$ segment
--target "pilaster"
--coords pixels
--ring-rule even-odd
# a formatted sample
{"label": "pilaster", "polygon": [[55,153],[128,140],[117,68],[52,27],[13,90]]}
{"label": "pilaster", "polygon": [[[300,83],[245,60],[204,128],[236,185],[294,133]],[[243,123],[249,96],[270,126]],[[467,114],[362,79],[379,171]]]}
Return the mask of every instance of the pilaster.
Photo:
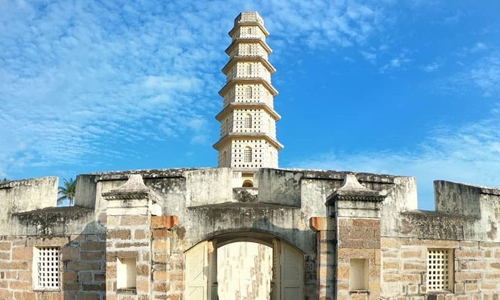
{"label": "pilaster", "polygon": [[142,177],[138,174],[132,174],[126,183],[116,189],[109,192],[103,193],[103,197],[108,201],[107,205],[106,264],[106,300],[132,299],[146,300],[151,298],[152,285],[150,273],[152,269],[152,233],[150,225],[152,215],[161,213],[158,203],[159,197],[144,184]]}
{"label": "pilaster", "polygon": [[336,285],[335,292],[337,300],[380,300],[380,274],[381,270],[380,229],[380,205],[385,197],[378,192],[367,188],[360,184],[354,174],[346,174],[343,186],[328,197],[327,204],[331,213],[335,218],[336,222]]}

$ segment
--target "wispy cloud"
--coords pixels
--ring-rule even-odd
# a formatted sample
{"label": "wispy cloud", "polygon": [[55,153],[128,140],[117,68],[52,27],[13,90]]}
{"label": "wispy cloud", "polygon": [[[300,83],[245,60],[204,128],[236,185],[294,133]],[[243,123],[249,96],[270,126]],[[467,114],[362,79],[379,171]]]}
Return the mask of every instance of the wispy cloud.
{"label": "wispy cloud", "polygon": [[480,92],[485,97],[498,97],[500,94],[500,52],[491,52],[470,64],[463,64],[464,70],[456,74],[444,79],[438,80],[435,85],[435,91],[453,94],[461,94],[475,90]]}
{"label": "wispy cloud", "polygon": [[382,73],[387,73],[391,71],[399,69],[404,68],[404,66],[411,62],[412,60],[408,58],[407,57],[405,53],[403,53],[399,55],[398,56],[391,59],[381,67],[380,67],[379,71]]}
{"label": "wispy cloud", "polygon": [[432,62],[432,63],[422,66],[421,69],[426,72],[429,73],[437,71],[442,65],[441,64],[436,62]]}
{"label": "wispy cloud", "polygon": [[467,125],[457,130],[442,128],[433,132],[427,140],[411,150],[401,150],[397,151],[387,150],[371,152],[345,153],[331,152],[298,162],[294,162],[294,166],[309,168],[346,170],[415,176],[419,183],[419,207],[426,209],[434,209],[432,181],[440,179],[484,185],[497,186],[500,181],[500,121],[500,109],[494,109],[488,118],[479,122]]}
{"label": "wispy cloud", "polygon": [[162,141],[181,135],[189,135],[192,143],[208,143],[211,129],[207,124],[220,107],[221,100],[216,96],[225,79],[219,70],[227,60],[223,50],[230,43],[226,33],[232,26],[232,20],[240,10],[259,10],[266,18],[266,25],[273,34],[273,47],[284,54],[295,43],[305,44],[311,49],[344,47],[363,44],[381,25],[382,6],[361,1],[331,2],[284,1],[280,0],[243,3],[236,1],[186,2],[149,1],[142,3],[126,2],[74,2],[62,1],[46,2],[0,1],[0,116],[0,175],[8,175],[12,170],[35,165],[59,166],[78,162],[82,164],[98,163],[109,157],[124,157],[135,155],[131,147],[115,147],[125,142],[131,145],[149,140]]}

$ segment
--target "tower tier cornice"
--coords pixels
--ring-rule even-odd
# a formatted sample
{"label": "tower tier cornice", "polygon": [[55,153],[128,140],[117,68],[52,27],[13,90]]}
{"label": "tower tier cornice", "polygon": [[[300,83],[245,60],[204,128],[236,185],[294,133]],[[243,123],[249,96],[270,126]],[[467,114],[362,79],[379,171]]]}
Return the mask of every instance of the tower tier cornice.
{"label": "tower tier cornice", "polygon": [[265,140],[275,148],[279,151],[285,147],[275,139],[268,135],[264,133],[258,132],[253,133],[251,132],[242,133],[238,132],[231,132],[223,137],[216,143],[212,147],[219,151],[224,145],[231,141],[235,140],[254,139],[252,140],[258,139]]}
{"label": "tower tier cornice", "polygon": [[234,47],[241,43],[259,43],[269,55],[271,54],[273,50],[268,46],[266,42],[261,39],[255,38],[256,37],[253,37],[249,38],[235,38],[229,46],[225,51],[229,56]]}
{"label": "tower tier cornice", "polygon": [[260,23],[256,21],[243,21],[236,23],[231,31],[228,32],[229,36],[231,36],[232,37],[239,27],[244,26],[258,26],[262,31],[265,35],[266,37],[269,36],[269,33],[265,27]]}
{"label": "tower tier cornice", "polygon": [[225,94],[225,93],[236,84],[262,84],[272,95],[274,98],[277,94],[278,96],[278,91],[267,81],[262,78],[241,77],[239,78],[235,78],[226,83],[226,84],[219,92],[219,96],[220,94],[223,98]]}
{"label": "tower tier cornice", "polygon": [[223,67],[222,72],[226,75],[228,75],[228,73],[232,66],[238,62],[259,62],[263,64],[270,73],[271,74],[275,73],[276,69],[270,64],[268,60],[262,57],[258,56],[235,56]]}
{"label": "tower tier cornice", "polygon": [[219,114],[217,114],[215,118],[219,121],[223,121],[221,120],[228,114],[236,110],[241,109],[263,109],[276,121],[280,120],[282,118],[281,117],[275,110],[270,107],[265,103],[261,102],[245,102],[241,103],[231,103],[225,107],[224,108]]}

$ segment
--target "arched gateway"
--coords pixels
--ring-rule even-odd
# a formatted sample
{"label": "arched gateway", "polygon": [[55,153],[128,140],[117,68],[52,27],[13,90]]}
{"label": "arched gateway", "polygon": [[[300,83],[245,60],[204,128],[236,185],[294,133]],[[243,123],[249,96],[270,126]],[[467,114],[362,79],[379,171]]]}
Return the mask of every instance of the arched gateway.
{"label": "arched gateway", "polygon": [[[186,300],[209,300],[218,299],[221,292],[226,297],[221,297],[221,299],[229,298],[234,295],[218,288],[221,284],[220,280],[231,280],[235,278],[225,278],[218,275],[218,249],[229,243],[234,243],[249,242],[262,244],[270,248],[272,252],[272,264],[270,280],[264,283],[270,286],[257,286],[258,289],[266,291],[268,293],[255,293],[251,295],[256,299],[267,299],[276,300],[280,299],[293,300],[299,300],[304,298],[304,253],[295,247],[284,241],[271,235],[258,233],[243,232],[230,234],[222,235],[209,240],[200,242],[185,253],[185,268]],[[255,273],[268,271],[266,270],[251,270]],[[249,248],[248,245],[243,244],[243,248]],[[240,257],[239,260],[245,260],[245,257]],[[242,274],[233,274],[240,277]]]}

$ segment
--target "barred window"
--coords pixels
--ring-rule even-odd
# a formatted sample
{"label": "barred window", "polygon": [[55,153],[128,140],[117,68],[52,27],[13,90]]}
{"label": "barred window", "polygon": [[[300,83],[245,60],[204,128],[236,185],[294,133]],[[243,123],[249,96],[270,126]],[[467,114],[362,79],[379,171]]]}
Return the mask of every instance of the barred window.
{"label": "barred window", "polygon": [[247,128],[252,128],[252,116],[249,114],[248,113],[245,117],[244,122],[244,127]]}
{"label": "barred window", "polygon": [[252,149],[250,147],[246,147],[244,150],[244,162],[252,162]]}
{"label": "barred window", "polygon": [[452,249],[428,249],[427,254],[427,291],[451,291],[453,276],[453,254]]}
{"label": "barred window", "polygon": [[245,95],[247,99],[252,99],[253,95],[253,92],[252,87],[248,86],[246,87],[245,88]]}
{"label": "barred window", "polygon": [[38,247],[34,249],[35,254],[33,266],[34,270],[33,274],[34,280],[34,288],[41,290],[60,290],[60,247]]}

